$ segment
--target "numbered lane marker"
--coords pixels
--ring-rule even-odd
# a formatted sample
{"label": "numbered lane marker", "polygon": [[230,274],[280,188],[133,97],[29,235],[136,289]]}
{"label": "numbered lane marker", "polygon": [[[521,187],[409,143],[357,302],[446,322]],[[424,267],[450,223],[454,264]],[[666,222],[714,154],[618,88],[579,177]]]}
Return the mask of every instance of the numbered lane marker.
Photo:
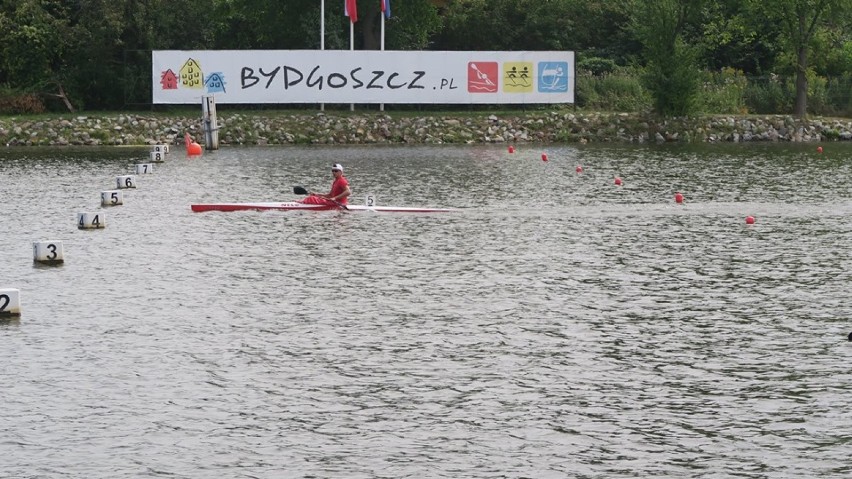
{"label": "numbered lane marker", "polygon": [[159,145],[154,145],[152,148],[152,152],[158,152],[164,154],[164,155],[169,153],[169,150],[168,145],[164,144],[157,144]]}
{"label": "numbered lane marker", "polygon": [[365,196],[365,206],[370,207],[375,207],[377,204],[375,195],[369,194]]}
{"label": "numbered lane marker", "polygon": [[150,152],[149,157],[150,161],[156,163],[161,163],[165,161],[165,153],[161,152],[154,151]]}
{"label": "numbered lane marker", "polygon": [[52,264],[64,263],[63,245],[62,241],[52,240],[44,240],[42,241],[37,241],[33,243],[34,261],[39,263]]}
{"label": "numbered lane marker", "polygon": [[151,163],[139,163],[141,164],[136,164],[135,174],[148,174],[153,173],[153,164]]}
{"label": "numbered lane marker", "polygon": [[135,177],[131,175],[120,176],[116,177],[116,188],[121,189],[136,188]]}
{"label": "numbered lane marker", "polygon": [[17,289],[0,289],[0,316],[21,315],[20,291]]}
{"label": "numbered lane marker", "polygon": [[106,191],[101,191],[101,206],[112,206],[123,205],[123,192],[120,190],[110,190]]}
{"label": "numbered lane marker", "polygon": [[103,213],[80,212],[82,213],[77,213],[77,223],[78,229],[98,229],[105,228],[106,224],[106,219]]}

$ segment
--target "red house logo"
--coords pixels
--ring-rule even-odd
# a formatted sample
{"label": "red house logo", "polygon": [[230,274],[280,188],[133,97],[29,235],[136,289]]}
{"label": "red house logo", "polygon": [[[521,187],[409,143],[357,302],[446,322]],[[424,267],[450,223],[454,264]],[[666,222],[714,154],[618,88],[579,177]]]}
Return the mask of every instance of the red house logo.
{"label": "red house logo", "polygon": [[167,90],[178,89],[178,78],[176,74],[170,69],[162,73],[160,82],[163,90]]}

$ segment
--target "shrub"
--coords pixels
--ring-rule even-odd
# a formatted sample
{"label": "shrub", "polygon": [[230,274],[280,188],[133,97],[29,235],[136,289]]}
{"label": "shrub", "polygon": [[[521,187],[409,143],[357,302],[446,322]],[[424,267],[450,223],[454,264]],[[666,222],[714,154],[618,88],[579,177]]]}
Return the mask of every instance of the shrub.
{"label": "shrub", "polygon": [[578,71],[586,72],[594,76],[600,76],[614,72],[617,67],[616,63],[610,59],[598,57],[582,58],[577,63],[577,67]]}
{"label": "shrub", "polygon": [[702,84],[698,97],[698,108],[702,113],[719,114],[744,114],[749,112],[746,104],[744,94],[748,85],[748,81],[741,71],[730,68],[725,68],[718,72],[704,72]]}
{"label": "shrub", "polygon": [[825,114],[836,116],[852,117],[852,73],[847,73],[842,76],[828,79],[826,87],[826,94],[828,105]]}
{"label": "shrub", "polygon": [[751,77],[744,93],[746,106],[750,112],[761,114],[770,114],[789,113],[793,111],[793,103],[795,100],[795,89],[794,80],[777,76],[773,74],[767,77]]}
{"label": "shrub", "polygon": [[0,87],[0,113],[5,114],[35,114],[42,113],[46,111],[44,104],[41,99],[37,94],[28,92],[23,92],[6,87]]}
{"label": "shrub", "polygon": [[585,108],[606,111],[625,111],[630,112],[647,110],[650,106],[651,102],[649,94],[642,86],[639,72],[628,68],[620,68],[611,73],[600,75],[582,74],[578,73],[576,80],[577,106]]}

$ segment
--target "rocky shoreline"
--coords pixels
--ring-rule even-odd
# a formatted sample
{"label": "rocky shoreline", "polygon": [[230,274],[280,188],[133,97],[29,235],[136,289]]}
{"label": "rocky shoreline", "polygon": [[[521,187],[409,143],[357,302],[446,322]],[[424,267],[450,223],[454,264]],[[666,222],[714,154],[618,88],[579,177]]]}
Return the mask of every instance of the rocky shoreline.
{"label": "rocky shoreline", "polygon": [[[218,121],[220,145],[349,144],[454,144],[507,143],[624,143],[673,142],[701,143],[732,142],[807,142],[852,141],[852,119],[834,118],[815,118],[800,120],[785,115],[705,116],[657,120],[637,114],[564,111],[541,111],[496,114],[484,113],[419,115],[381,112],[350,113],[330,112],[298,113],[276,112],[241,113],[220,112]],[[113,113],[68,115],[45,119],[34,119],[10,117],[0,118],[0,143],[9,146],[130,145],[181,144],[186,132],[203,145],[201,116]]]}

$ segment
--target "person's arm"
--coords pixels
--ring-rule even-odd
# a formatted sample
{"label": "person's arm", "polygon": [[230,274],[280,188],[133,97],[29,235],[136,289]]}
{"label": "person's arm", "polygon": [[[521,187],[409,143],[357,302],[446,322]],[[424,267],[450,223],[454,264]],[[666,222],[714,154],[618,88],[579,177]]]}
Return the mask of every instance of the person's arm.
{"label": "person's arm", "polygon": [[312,196],[320,197],[321,198],[330,199],[331,197],[331,190],[329,193],[325,194],[317,192],[311,191],[308,193]]}
{"label": "person's arm", "polygon": [[327,198],[332,200],[333,201],[339,201],[351,195],[351,190],[347,183],[345,187],[344,191],[336,196],[331,196],[331,194],[330,194],[326,196]]}

